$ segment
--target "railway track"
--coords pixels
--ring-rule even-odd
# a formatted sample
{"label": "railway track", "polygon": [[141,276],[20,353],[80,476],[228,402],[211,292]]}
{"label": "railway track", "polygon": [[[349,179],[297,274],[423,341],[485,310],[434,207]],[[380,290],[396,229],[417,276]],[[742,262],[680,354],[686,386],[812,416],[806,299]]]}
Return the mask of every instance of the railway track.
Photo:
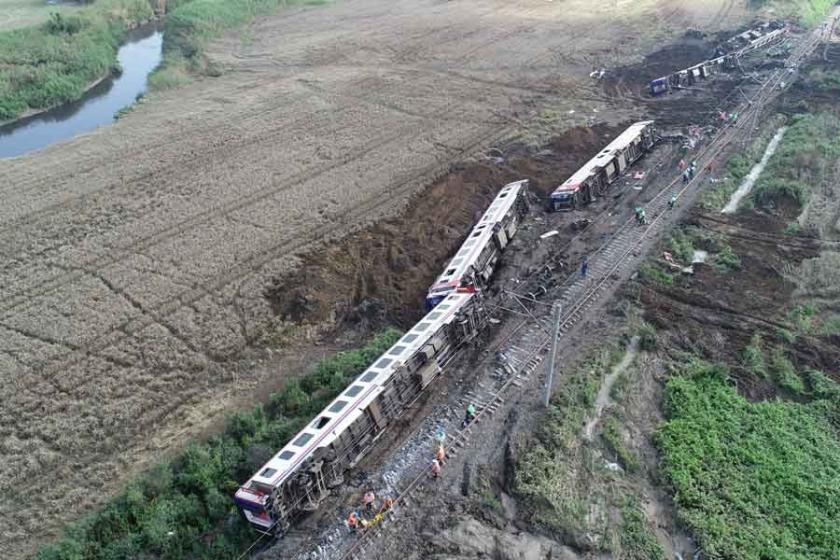
{"label": "railway track", "polygon": [[[558,338],[566,336],[611,289],[621,282],[628,269],[642,253],[645,243],[663,231],[671,223],[668,202],[673,192],[681,201],[696,195],[710,168],[727,148],[750,134],[762,110],[784,86],[786,77],[792,78],[799,63],[814,50],[821,38],[812,33],[802,39],[786,61],[785,67],[772,73],[740,108],[738,121],[721,130],[697,155],[699,171],[693,180],[682,186],[678,176],[652,198],[645,209],[652,219],[647,226],[638,226],[633,218],[626,221],[600,249],[589,258],[589,277],[582,278],[574,272],[562,283],[546,295],[562,305]],[[502,408],[509,393],[513,388],[520,388],[538,368],[551,341],[548,312],[541,316],[522,320],[493,348],[485,352],[480,361],[482,365],[503,346],[500,356],[501,365],[493,369],[489,378],[492,388],[468,392],[461,397],[461,403],[472,402],[478,407],[475,421],[465,428],[455,432],[447,452],[450,457],[456,456],[466,443],[476,425]],[[354,542],[333,556],[345,560],[363,560],[371,551],[380,558],[387,545],[381,541],[390,524],[383,522],[369,529]],[[428,478],[428,464],[422,464],[419,473],[400,490],[394,501],[403,510],[412,506],[412,495],[423,487]]]}

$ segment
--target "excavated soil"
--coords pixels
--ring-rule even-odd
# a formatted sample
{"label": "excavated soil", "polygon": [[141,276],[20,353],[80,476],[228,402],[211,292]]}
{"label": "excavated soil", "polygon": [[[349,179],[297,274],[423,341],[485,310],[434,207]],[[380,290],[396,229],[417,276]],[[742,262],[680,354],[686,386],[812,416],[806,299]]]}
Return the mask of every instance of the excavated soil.
{"label": "excavated soil", "polygon": [[[531,202],[536,213],[540,214],[550,191],[620,131],[621,127],[601,126],[571,129],[551,141],[542,149],[537,150],[520,144],[514,144],[503,150],[496,149],[488,156],[459,165],[423,192],[413,197],[405,213],[367,228],[319,251],[311,253],[293,273],[275,278],[265,295],[283,320],[316,324],[324,322],[369,326],[385,322],[409,326],[423,314],[425,292],[503,184],[523,178],[531,179]],[[559,240],[570,237],[570,229],[564,228]]]}
{"label": "excavated soil", "polygon": [[[490,167],[433,187],[440,205],[454,189],[467,191],[451,209],[411,218],[429,223],[396,244],[375,239],[405,228],[396,217],[409,203],[423,205],[417,194],[454,164],[493,147],[534,118],[549,115],[557,131],[597,119],[616,125],[637,117],[636,99],[611,96],[587,76],[594,66],[616,68],[638,61],[650,48],[654,30],[692,25],[715,31],[736,25],[745,10],[738,1],[708,0],[684,10],[676,0],[646,0],[614,6],[582,0],[549,3],[537,1],[344,0],[325,7],[289,10],[232,33],[207,49],[225,74],[157,95],[118,123],[26,157],[0,161],[0,255],[0,403],[0,555],[19,559],[58,535],[63,525],[102,504],[136,474],[219,421],[229,411],[262,399],[265,389],[296,373],[333,347],[347,344],[352,333],[337,333],[318,347],[315,329],[278,330],[277,312],[293,317],[338,315],[352,322],[381,317],[410,321],[427,281],[493,188],[523,172],[539,174],[538,192],[545,193],[567,168],[597,139],[569,137],[574,153],[496,169]],[[318,288],[299,292],[274,280],[290,274],[308,253],[327,247],[339,263],[334,271],[308,262]],[[359,232],[355,253],[343,258],[332,245],[372,223],[381,224],[367,242]],[[400,269],[383,281],[366,262],[373,256]],[[51,483],[32,488],[48,472]]]}

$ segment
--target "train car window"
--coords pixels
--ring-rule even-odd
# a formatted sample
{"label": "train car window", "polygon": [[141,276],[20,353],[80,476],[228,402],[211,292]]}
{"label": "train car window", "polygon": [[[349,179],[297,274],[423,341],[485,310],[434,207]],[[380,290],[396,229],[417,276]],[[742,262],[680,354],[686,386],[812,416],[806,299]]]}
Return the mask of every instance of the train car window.
{"label": "train car window", "polygon": [[418,335],[414,334],[409,334],[403,337],[403,342],[407,344],[412,342],[417,339]]}
{"label": "train car window", "polygon": [[312,435],[307,433],[303,433],[291,444],[297,447],[302,447],[308,443],[312,439]]}
{"label": "train car window", "polygon": [[351,387],[346,391],[345,395],[349,397],[354,397],[360,393],[362,391],[363,387],[360,385],[355,385]]}
{"label": "train car window", "polygon": [[389,358],[383,358],[379,360],[375,366],[376,368],[383,369],[389,365],[393,362],[393,360]]}
{"label": "train car window", "polygon": [[455,273],[456,269],[457,268],[452,268],[448,270],[447,270],[445,274],[445,276],[449,276]]}
{"label": "train car window", "polygon": [[403,345],[398,345],[393,348],[389,351],[389,355],[398,355],[405,351],[407,347]]}
{"label": "train car window", "polygon": [[414,330],[422,332],[423,331],[427,329],[430,325],[430,323],[426,322],[421,322],[415,326]]}
{"label": "train car window", "polygon": [[276,469],[268,468],[266,468],[258,475],[264,478],[269,478],[273,476],[277,471]]}
{"label": "train car window", "polygon": [[479,236],[481,232],[476,232],[471,236],[473,237],[477,237]]}
{"label": "train car window", "polygon": [[329,423],[330,417],[328,416],[323,416],[318,418],[312,423],[311,427],[318,430],[322,429]]}
{"label": "train car window", "polygon": [[433,321],[438,319],[442,314],[443,313],[438,312],[434,312],[427,317],[428,320],[432,320]]}
{"label": "train car window", "polygon": [[371,371],[367,373],[360,379],[360,381],[365,382],[369,382],[376,378],[378,374],[379,373],[375,371]]}
{"label": "train car window", "polygon": [[277,458],[281,460],[290,460],[295,454],[294,452],[287,450],[280,453]]}
{"label": "train car window", "polygon": [[[341,400],[339,401],[338,401],[329,408],[329,412],[333,413],[337,413],[341,411],[348,402],[349,401]],[[351,396],[353,395],[349,395],[349,391],[347,396]]]}
{"label": "train car window", "polygon": [[449,308],[450,306],[447,304],[443,304],[438,306],[438,309],[443,310],[445,310]]}
{"label": "train car window", "polygon": [[503,193],[499,195],[500,200],[501,198],[505,198],[506,197],[508,193]]}

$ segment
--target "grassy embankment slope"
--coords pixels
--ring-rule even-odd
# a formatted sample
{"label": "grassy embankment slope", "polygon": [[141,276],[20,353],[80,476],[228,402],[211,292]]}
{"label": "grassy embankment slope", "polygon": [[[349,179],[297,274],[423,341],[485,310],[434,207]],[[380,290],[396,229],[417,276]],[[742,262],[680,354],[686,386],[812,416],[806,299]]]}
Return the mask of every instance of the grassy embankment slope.
{"label": "grassy embankment slope", "polygon": [[194,75],[217,75],[222,71],[204,55],[204,46],[207,41],[220,35],[227,29],[244,24],[260,16],[269,14],[280,8],[295,6],[325,5],[329,0],[178,0],[177,3],[170,3],[165,25],[165,48],[164,61],[159,69],[150,76],[149,83],[152,89],[168,89],[188,83]]}
{"label": "grassy embankment slope", "polygon": [[39,25],[8,30],[0,32],[0,121],[17,118],[29,110],[40,110],[78,99],[92,83],[104,77],[114,68],[118,46],[129,28],[152,19],[154,14],[147,0],[99,0],[93,5],[75,10],[52,11],[47,22]]}
{"label": "grassy embankment slope", "polygon": [[37,560],[120,559],[132,558],[195,559],[219,560],[238,557],[255,538],[255,534],[236,512],[231,499],[233,492],[348,385],[351,381],[400,337],[400,332],[389,330],[378,335],[362,349],[343,353],[319,363],[313,372],[297,381],[288,382],[280,392],[271,395],[265,407],[259,406],[232,416],[224,432],[205,441],[195,442],[170,463],[161,464],[131,486],[110,504],[71,527],[61,541],[42,550],[37,556]]}

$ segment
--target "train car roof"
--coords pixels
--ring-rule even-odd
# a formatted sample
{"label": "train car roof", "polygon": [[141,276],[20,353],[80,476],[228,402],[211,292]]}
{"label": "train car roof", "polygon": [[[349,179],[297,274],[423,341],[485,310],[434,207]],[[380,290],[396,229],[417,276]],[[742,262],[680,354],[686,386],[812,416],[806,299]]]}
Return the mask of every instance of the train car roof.
{"label": "train car roof", "polygon": [[396,370],[428,342],[441,327],[452,322],[462,308],[475,296],[471,293],[453,293],[446,298],[383,354],[321,412],[282,449],[259,469],[237,492],[249,489],[253,483],[276,487],[289,478],[303,462],[318,449],[329,445],[364,412],[365,408],[384,391],[384,386]]}
{"label": "train car roof", "polygon": [[591,176],[596,170],[605,166],[613,159],[618,151],[626,147],[635,140],[644,129],[655,121],[650,120],[638,122],[630,126],[570,177],[559,186],[556,190],[561,190],[568,187],[582,183]]}
{"label": "train car roof", "polygon": [[465,274],[469,267],[474,264],[476,260],[493,235],[493,226],[506,215],[515,202],[519,193],[529,181],[527,179],[511,183],[504,186],[473,229],[454,257],[449,262],[443,272],[437,279],[431,289],[435,289],[441,284],[450,282],[458,279]]}

